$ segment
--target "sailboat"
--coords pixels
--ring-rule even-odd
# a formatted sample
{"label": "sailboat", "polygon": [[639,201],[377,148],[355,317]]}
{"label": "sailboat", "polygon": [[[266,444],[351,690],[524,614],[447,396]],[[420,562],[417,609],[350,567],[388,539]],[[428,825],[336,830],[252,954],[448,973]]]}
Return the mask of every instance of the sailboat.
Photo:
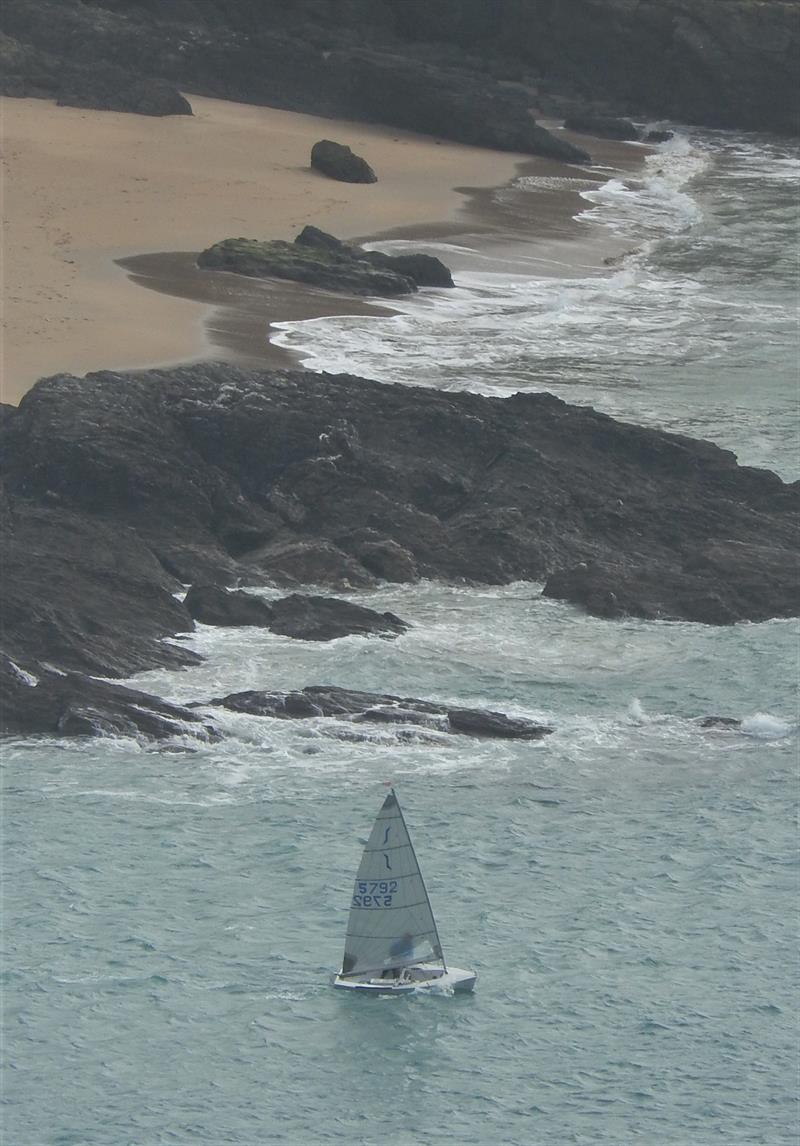
{"label": "sailboat", "polygon": [[447,966],[426,888],[395,791],[391,789],[380,810],[363,853],[356,876],[348,923],[342,967],[332,982],[335,987],[375,994],[392,994],[426,990],[467,992],[473,990],[477,977],[476,972]]}

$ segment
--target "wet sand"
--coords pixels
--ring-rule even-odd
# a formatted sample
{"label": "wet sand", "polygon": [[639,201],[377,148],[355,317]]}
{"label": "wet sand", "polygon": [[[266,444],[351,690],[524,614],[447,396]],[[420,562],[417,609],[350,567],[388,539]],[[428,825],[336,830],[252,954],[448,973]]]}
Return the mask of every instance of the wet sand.
{"label": "wet sand", "polygon": [[[196,252],[228,236],[292,239],[308,221],[348,240],[387,237],[440,238],[475,244],[509,270],[524,247],[526,267],[534,257],[538,273],[596,273],[619,247],[605,237],[589,242],[587,229],[571,218],[583,205],[572,184],[568,190],[562,179],[586,176],[586,188],[604,181],[610,172],[583,171],[551,161],[448,143],[394,129],[324,119],[279,110],[191,97],[195,117],[154,118],[60,107],[44,100],[2,100],[4,193],[2,401],[16,402],[38,378],[60,371],[80,374],[99,369],[131,369],[211,358],[288,365],[288,354],[268,342],[269,323],[331,314],[386,313],[365,301],[289,283],[258,281],[195,267]],[[366,157],[378,173],[378,184],[354,185],[331,181],[308,167],[311,145],[320,138],[336,138]],[[590,141],[595,162],[628,169],[640,161],[641,149]],[[521,174],[538,180],[536,195],[494,190]]]}

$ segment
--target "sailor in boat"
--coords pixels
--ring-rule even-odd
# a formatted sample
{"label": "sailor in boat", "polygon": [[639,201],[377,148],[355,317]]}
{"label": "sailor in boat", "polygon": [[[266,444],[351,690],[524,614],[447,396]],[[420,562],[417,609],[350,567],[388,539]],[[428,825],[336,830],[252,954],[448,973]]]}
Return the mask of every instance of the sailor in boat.
{"label": "sailor in boat", "polygon": [[[414,938],[411,932],[407,932],[392,944],[389,950],[390,957],[401,960],[404,964],[414,957]],[[382,971],[381,978],[401,979],[402,975],[402,966],[393,966]]]}

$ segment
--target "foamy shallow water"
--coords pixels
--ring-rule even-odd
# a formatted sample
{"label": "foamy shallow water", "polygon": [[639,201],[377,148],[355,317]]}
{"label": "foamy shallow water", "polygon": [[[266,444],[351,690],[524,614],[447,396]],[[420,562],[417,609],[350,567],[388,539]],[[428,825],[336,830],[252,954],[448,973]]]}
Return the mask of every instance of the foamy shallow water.
{"label": "foamy shallow water", "polygon": [[[191,641],[208,659],[190,671],[142,673],[135,683],[179,700],[207,699],[236,689],[329,683],[490,707],[550,722],[555,734],[535,744],[481,741],[424,730],[318,721],[281,722],[207,709],[227,737],[215,745],[23,740],[4,749],[5,1135],[16,1146],[230,1143],[503,1146],[646,1142],[674,1146],[796,1143],[797,997],[797,622],[725,627],[590,619],[527,583],[483,589],[422,584],[354,594],[354,599],[404,616],[414,627],[397,641],[349,638],[326,644],[298,642],[260,631],[198,629]],[[395,318],[290,324],[283,334],[318,366],[499,394],[526,387],[548,389],[638,420],[709,435],[747,460],[790,474],[794,465],[785,253],[793,249],[787,200],[795,159],[776,141],[708,134],[675,154],[650,187],[587,189],[585,227],[630,227],[640,252],[608,275],[560,280],[502,275],[477,252],[460,290],[410,300]],[[339,967],[353,872],[387,780],[399,790],[449,958],[480,973],[475,997],[362,1000],[330,989],[328,976]],[[702,729],[706,714],[737,718],[737,729]]]}
{"label": "foamy shallow water", "polygon": [[[540,246],[517,241],[508,250],[516,271],[512,276],[475,244],[430,244],[423,248],[458,266],[456,290],[429,292],[393,303],[399,314],[387,317],[342,317],[278,324],[271,340],[297,353],[307,368],[355,373],[380,380],[505,396],[518,390],[549,390],[568,401],[592,405],[625,419],[709,439],[737,453],[741,463],[772,468],[792,481],[800,475],[797,429],[797,234],[796,181],[800,173],[797,147],[789,141],[709,132],[680,135],[647,159],[643,175],[625,180],[614,176],[598,189],[586,188],[579,169],[574,184],[587,206],[576,215],[588,235],[599,227],[624,240],[631,253],[602,277],[591,271],[557,280],[539,267]],[[536,196],[538,182],[523,176],[515,194]],[[403,241],[378,244],[385,250],[422,246]],[[518,273],[528,259],[530,273]]]}

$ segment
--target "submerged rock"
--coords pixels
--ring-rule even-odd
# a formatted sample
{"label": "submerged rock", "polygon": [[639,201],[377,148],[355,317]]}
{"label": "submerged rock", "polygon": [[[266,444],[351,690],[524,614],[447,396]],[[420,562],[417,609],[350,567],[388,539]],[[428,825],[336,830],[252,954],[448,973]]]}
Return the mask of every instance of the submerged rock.
{"label": "submerged rock", "polygon": [[494,711],[455,707],[428,701],[385,694],[370,693],[330,686],[309,686],[300,691],[287,693],[251,690],[212,700],[210,704],[254,715],[286,719],[301,719],[315,717],[329,717],[348,721],[387,724],[414,724],[447,732],[487,738],[539,740],[553,731],[551,727],[523,718],[516,718]]}
{"label": "submerged rock", "polygon": [[336,180],[352,183],[370,184],[377,182],[377,176],[365,159],[353,153],[350,147],[330,140],[321,140],[313,145],[311,153],[311,167]]}

